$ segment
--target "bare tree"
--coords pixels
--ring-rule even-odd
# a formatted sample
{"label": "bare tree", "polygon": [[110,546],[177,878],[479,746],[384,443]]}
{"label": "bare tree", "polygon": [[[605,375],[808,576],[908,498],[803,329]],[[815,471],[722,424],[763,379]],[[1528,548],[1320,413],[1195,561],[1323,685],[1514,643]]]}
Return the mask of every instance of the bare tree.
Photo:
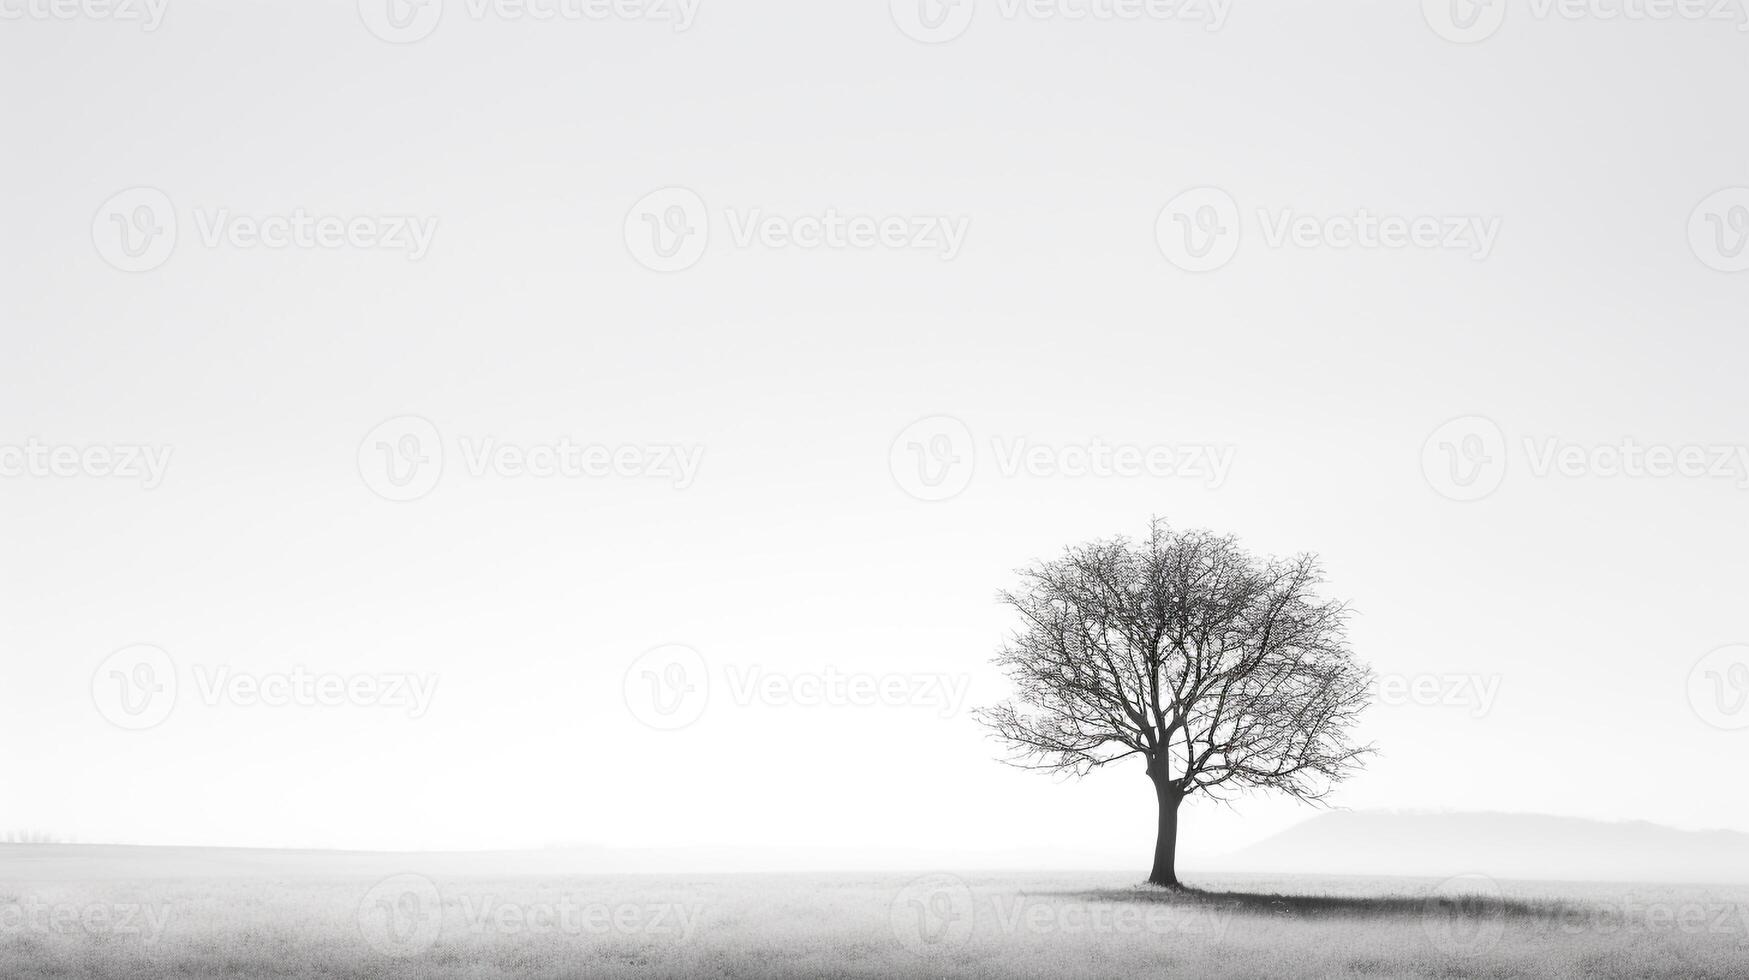
{"label": "bare tree", "polygon": [[1012,749],[1010,765],[1079,776],[1131,756],[1140,756],[1157,794],[1158,828],[1150,883],[1178,887],[1175,860],[1179,805],[1196,792],[1224,800],[1247,789],[1278,790],[1308,802],[1318,802],[1372,750],[1352,744],[1348,732],[1369,700],[1370,671],[1352,655],[1346,640],[1347,605],[1319,597],[1321,567],[1313,555],[1285,561],[1255,559],[1232,538],[1203,531],[1177,533],[1157,519],[1141,543],[1121,538],[1070,547],[1063,556],[1021,572],[1023,586],[1000,597],[1021,616],[1022,625],[996,658],[1017,689],[1013,699],[978,713],[981,721]]}

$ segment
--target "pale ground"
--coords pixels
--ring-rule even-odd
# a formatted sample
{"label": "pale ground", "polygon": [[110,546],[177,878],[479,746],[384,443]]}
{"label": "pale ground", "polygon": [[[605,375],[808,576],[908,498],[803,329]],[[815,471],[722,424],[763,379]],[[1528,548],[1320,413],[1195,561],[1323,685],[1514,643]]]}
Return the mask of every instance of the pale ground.
{"label": "pale ground", "polygon": [[260,852],[171,852],[149,861],[115,860],[109,850],[0,844],[0,977],[246,977],[496,978],[501,977],[1383,977],[1624,977],[1749,978],[1749,888],[1306,877],[1187,876],[1202,894],[1169,895],[1136,886],[1137,876],[1102,872],[1085,874],[588,876],[559,873],[492,874],[462,859],[365,855],[260,857]]}

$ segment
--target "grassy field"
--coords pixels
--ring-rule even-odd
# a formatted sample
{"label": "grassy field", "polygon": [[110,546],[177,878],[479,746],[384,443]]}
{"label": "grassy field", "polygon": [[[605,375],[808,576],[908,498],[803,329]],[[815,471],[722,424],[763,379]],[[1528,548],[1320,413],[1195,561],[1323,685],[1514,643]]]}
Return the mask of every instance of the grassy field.
{"label": "grassy field", "polygon": [[1749,975],[1749,888],[1500,882],[1478,877],[1449,880],[1189,876],[1196,892],[1173,894],[1136,886],[1135,877],[1112,873],[1046,874],[585,876],[518,867],[514,873],[484,873],[489,860],[379,855],[262,856],[262,852],[159,852],[150,860],[113,860],[96,848],[0,845],[0,975],[11,977],[369,977],[373,978],[776,977],[1626,977],[1741,978]]}

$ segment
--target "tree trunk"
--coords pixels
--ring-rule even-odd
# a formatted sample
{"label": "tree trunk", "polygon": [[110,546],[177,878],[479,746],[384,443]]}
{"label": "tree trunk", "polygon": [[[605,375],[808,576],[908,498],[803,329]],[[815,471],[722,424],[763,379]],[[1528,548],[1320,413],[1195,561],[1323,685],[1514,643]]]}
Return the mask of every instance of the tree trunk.
{"label": "tree trunk", "polygon": [[1175,865],[1179,807],[1185,795],[1167,779],[1154,778],[1158,806],[1158,822],[1155,855],[1149,880],[1150,884],[1177,888],[1181,886],[1176,874]]}

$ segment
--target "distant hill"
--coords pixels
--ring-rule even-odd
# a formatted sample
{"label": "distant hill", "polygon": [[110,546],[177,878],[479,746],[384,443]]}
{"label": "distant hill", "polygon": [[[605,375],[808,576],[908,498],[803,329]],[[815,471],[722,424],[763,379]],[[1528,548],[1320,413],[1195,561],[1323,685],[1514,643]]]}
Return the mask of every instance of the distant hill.
{"label": "distant hill", "polygon": [[[1749,884],[1749,834],[1730,831],[1691,832],[1644,822],[1612,822],[1529,814],[1340,811],[1325,813],[1224,857],[1183,854],[1180,867],[1191,874],[1330,875],[1432,877],[1484,874],[1501,879]],[[957,871],[1143,871],[1147,853],[1128,855],[1042,846],[1023,850],[940,850],[750,846],[627,848],[575,845],[526,850],[435,852],[393,852],[26,843],[0,843],[0,881],[175,877],[391,875],[414,868],[433,875],[553,875],[905,872],[949,869]]]}
{"label": "distant hill", "polygon": [[1691,832],[1645,822],[1610,822],[1541,815],[1494,813],[1433,813],[1360,811],[1325,813],[1228,856],[1206,862],[1206,867],[1243,872],[1437,876],[1477,873],[1499,878],[1749,883],[1749,834],[1730,831]]}

